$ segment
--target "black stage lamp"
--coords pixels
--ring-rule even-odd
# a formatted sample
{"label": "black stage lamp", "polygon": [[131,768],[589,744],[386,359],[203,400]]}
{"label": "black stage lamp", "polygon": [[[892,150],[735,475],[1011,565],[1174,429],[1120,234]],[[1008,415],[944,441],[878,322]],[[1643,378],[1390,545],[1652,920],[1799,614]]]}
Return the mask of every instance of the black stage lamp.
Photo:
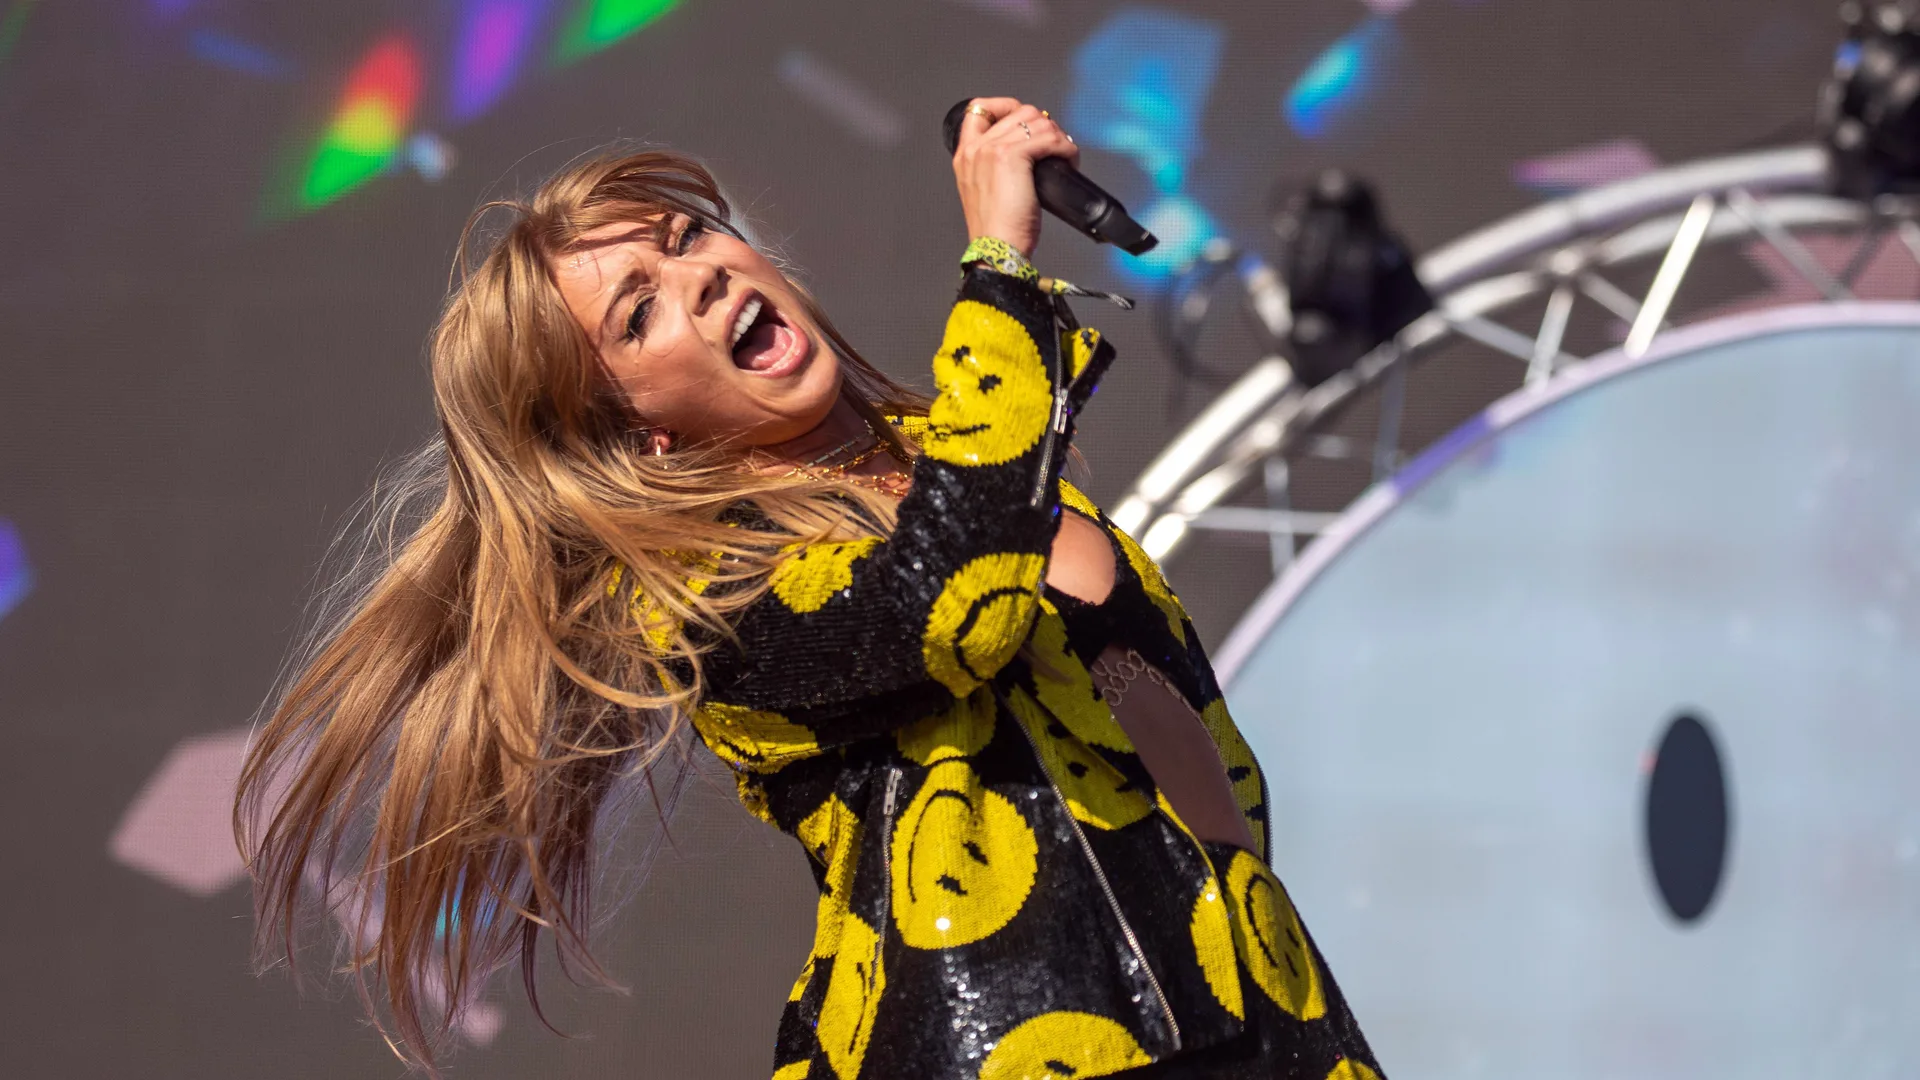
{"label": "black stage lamp", "polygon": [[1818,112],[1820,128],[1832,156],[1832,186],[1838,194],[1866,200],[1886,194],[1920,194],[1920,0],[1877,0],[1871,3],[1848,0],[1839,10],[1848,35],[1837,54],[1833,75],[1822,89]]}
{"label": "black stage lamp", "polygon": [[1368,183],[1340,170],[1327,170],[1302,189],[1283,194],[1273,221],[1280,248],[1277,269],[1289,292],[1293,318],[1286,343],[1297,379],[1312,387],[1346,369],[1433,308],[1432,298],[1416,274],[1411,253],[1403,241],[1382,223],[1378,200]]}

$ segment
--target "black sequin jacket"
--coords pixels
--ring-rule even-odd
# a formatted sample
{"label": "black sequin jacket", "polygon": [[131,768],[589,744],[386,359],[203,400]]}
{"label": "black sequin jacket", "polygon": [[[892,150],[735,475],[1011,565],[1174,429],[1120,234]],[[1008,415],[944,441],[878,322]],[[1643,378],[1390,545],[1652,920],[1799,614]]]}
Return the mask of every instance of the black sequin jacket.
{"label": "black sequin jacket", "polygon": [[[776,566],[767,595],[737,618],[738,644],[709,655],[706,697],[694,720],[702,740],[735,770],[745,806],[804,845],[820,888],[815,945],[787,1003],[777,1038],[774,1080],[1001,1080],[1101,1076],[1259,1035],[1264,1063],[1245,1075],[1364,1080],[1376,1067],[1284,892],[1259,854],[1197,842],[1160,795],[1087,673],[1102,644],[1087,637],[1118,634],[1177,683],[1211,732],[1258,843],[1268,844],[1264,777],[1229,715],[1192,626],[1152,559],[1057,475],[1074,419],[1112,358],[1112,349],[1036,286],[979,267],[968,271],[933,366],[938,395],[926,420],[906,427],[923,449],[890,539],[806,546]],[[1094,618],[1062,618],[1069,599],[1043,586],[1062,504],[1103,526],[1118,550],[1116,588]]]}

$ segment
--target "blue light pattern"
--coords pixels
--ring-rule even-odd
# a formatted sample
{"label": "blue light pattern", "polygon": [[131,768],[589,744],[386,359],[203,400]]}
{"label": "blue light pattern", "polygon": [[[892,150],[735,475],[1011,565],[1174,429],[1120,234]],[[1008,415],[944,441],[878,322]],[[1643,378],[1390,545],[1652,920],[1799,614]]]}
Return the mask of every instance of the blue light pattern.
{"label": "blue light pattern", "polygon": [[0,619],[21,602],[31,590],[34,578],[27,561],[24,543],[17,529],[5,519],[0,519]]}
{"label": "blue light pattern", "polygon": [[1225,33],[1217,23],[1167,11],[1128,6],[1110,17],[1076,51],[1073,63],[1075,85],[1067,106],[1071,129],[1084,144],[1132,157],[1162,193],[1178,191],[1184,183],[1187,167],[1200,151],[1199,122],[1218,69]]}
{"label": "blue light pattern", "polygon": [[1319,139],[1329,134],[1355,113],[1377,89],[1378,73],[1398,44],[1397,31],[1389,18],[1372,18],[1330,45],[1293,84],[1284,101],[1283,114],[1294,131],[1306,139]]}
{"label": "blue light pattern", "polygon": [[1085,146],[1120,154],[1138,163],[1155,194],[1145,207],[1134,207],[1137,218],[1162,240],[1159,247],[1141,258],[1113,249],[1111,262],[1118,273],[1141,283],[1159,282],[1186,266],[1218,229],[1209,213],[1183,190],[1191,164],[1202,152],[1200,126],[1224,49],[1225,33],[1219,23],[1165,10],[1129,5],[1108,18],[1074,52],[1075,85],[1068,99],[1066,125]]}

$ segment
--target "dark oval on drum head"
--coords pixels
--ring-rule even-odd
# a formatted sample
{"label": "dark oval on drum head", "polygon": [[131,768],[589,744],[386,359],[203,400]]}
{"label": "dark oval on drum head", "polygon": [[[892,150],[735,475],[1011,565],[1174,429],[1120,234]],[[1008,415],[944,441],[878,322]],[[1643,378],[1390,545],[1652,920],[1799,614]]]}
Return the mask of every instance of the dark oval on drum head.
{"label": "dark oval on drum head", "polygon": [[1705,913],[1719,890],[1726,865],[1730,835],[1730,810],[1724,765],[1715,740],[1702,720],[1684,712],[1671,721],[1658,746],[1646,788],[1645,837],[1649,863],[1657,890],[1668,912],[1682,924],[1694,923]]}

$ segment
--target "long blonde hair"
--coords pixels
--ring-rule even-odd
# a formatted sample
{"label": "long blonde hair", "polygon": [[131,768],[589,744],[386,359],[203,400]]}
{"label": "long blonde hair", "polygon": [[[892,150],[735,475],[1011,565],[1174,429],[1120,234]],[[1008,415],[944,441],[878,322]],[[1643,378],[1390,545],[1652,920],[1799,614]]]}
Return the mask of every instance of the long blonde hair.
{"label": "long blonde hair", "polygon": [[[850,485],[767,478],[746,468],[741,453],[723,448],[653,455],[644,441],[645,418],[634,415],[560,297],[549,267],[597,227],[684,212],[740,236],[713,176],[685,155],[653,150],[585,158],[548,180],[530,200],[484,204],[468,222],[430,356],[440,435],[357,519],[358,552],[321,595],[321,618],[283,681],[250,748],[240,783],[234,825],[255,879],[260,944],[267,958],[294,961],[315,905],[345,927],[346,965],[396,1053],[431,1070],[435,1049],[491,972],[518,958],[530,997],[540,930],[553,931],[564,967],[606,978],[587,950],[598,834],[614,794],[673,745],[699,695],[702,645],[724,636],[730,616],[759,596],[782,546],[797,539],[882,533],[892,526],[891,501]],[[808,296],[805,301],[841,358],[845,396],[905,458],[884,416],[924,414],[924,401],[863,361]],[[730,528],[724,512],[750,502],[767,528]],[[489,241],[481,237],[483,219],[500,210],[510,219]]]}

